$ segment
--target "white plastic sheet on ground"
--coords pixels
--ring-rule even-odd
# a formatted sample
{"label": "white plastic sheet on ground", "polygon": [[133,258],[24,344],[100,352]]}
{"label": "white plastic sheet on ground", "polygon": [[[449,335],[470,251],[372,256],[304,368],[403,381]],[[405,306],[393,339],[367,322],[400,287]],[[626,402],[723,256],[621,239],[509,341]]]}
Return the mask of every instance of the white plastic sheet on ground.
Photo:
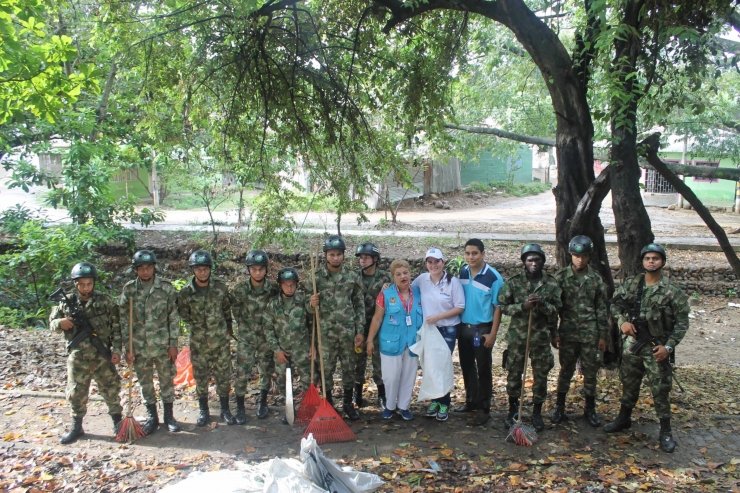
{"label": "white plastic sheet on ground", "polygon": [[452,390],[454,383],[452,356],[448,346],[443,337],[435,326],[425,322],[419,330],[417,342],[408,349],[418,355],[423,376],[417,400],[424,401],[442,397]]}
{"label": "white plastic sheet on ground", "polygon": [[161,489],[160,493],[227,493],[369,493],[382,486],[383,482],[377,475],[352,470],[351,468],[341,468],[333,461],[325,457],[312,435],[301,440],[301,460],[276,458],[257,464],[237,463],[237,469],[206,472],[194,471],[184,480]]}

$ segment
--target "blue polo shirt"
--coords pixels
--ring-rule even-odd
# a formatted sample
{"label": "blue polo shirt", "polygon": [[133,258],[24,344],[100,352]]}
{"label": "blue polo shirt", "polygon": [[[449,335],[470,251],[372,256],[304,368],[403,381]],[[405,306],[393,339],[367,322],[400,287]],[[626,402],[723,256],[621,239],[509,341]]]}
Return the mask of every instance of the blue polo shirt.
{"label": "blue polo shirt", "polygon": [[492,323],[495,306],[498,304],[498,295],[500,290],[504,283],[502,275],[486,263],[482,269],[472,280],[470,277],[470,268],[466,263],[461,270],[460,275],[460,281],[463,287],[465,298],[465,308],[461,316],[462,322],[470,325]]}

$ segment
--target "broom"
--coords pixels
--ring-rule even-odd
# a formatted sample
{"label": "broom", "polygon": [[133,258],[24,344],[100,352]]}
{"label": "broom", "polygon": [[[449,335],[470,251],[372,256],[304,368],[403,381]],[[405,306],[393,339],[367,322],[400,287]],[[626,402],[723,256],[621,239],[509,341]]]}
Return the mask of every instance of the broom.
{"label": "broom", "polygon": [[532,446],[537,440],[537,434],[535,429],[530,425],[522,423],[522,411],[524,396],[524,391],[527,375],[527,371],[530,347],[530,343],[533,315],[533,311],[531,308],[529,311],[527,335],[525,350],[524,366],[517,419],[510,429],[506,441],[513,442],[517,445],[524,446]]}
{"label": "broom", "polygon": [[[126,409],[126,417],[122,419],[117,433],[115,439],[118,442],[126,442],[131,443],[137,439],[145,436],[142,426],[133,416],[132,411],[132,384],[132,374],[133,370],[132,365],[129,365],[127,376],[128,397]],[[133,320],[133,300],[129,297],[129,345],[128,354],[133,356],[133,339],[132,332]]]}
{"label": "broom", "polygon": [[[349,441],[356,441],[356,435],[326,399],[326,382],[324,369],[322,340],[320,326],[319,310],[318,307],[315,311],[316,332],[318,345],[321,379],[322,383],[321,387],[323,396],[318,408],[311,419],[304,433],[304,438],[312,434],[318,444]],[[317,293],[315,274],[316,261],[312,256],[312,265],[311,274],[314,294]]]}
{"label": "broom", "polygon": [[[302,425],[307,425],[310,421],[319,406],[321,402],[321,397],[317,388],[314,382],[315,352],[314,350],[311,356],[310,379],[310,384],[303,396],[296,413],[296,421]],[[315,321],[313,327],[311,341],[311,349],[315,347],[316,328],[318,324],[314,316]]]}

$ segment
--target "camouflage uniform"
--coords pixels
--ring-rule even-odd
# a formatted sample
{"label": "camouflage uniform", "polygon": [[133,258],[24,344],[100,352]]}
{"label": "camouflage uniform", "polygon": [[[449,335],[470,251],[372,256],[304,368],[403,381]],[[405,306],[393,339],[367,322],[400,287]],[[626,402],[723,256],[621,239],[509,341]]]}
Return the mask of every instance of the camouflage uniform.
{"label": "camouflage uniform", "polygon": [[[69,353],[67,360],[67,378],[66,397],[72,408],[72,418],[81,418],[86,415],[91,379],[95,379],[100,393],[106,402],[110,415],[122,415],[122,408],[119,397],[121,386],[120,377],[113,364],[98,353],[88,338],[80,342],[78,346]],[[100,339],[106,347],[112,348],[112,353],[120,353],[122,340],[120,330],[118,309],[110,297],[94,292],[92,296],[82,307],[83,312]],[[61,331],[68,342],[75,336],[75,329],[62,331],[59,325],[62,319],[70,315],[64,302],[61,302],[50,311],[50,328],[55,331]],[[74,303],[79,303],[77,296],[69,296]]]}
{"label": "camouflage uniform", "polygon": [[[278,349],[288,353],[293,377],[300,376],[303,383],[308,382],[310,378],[310,360],[309,356],[310,344],[310,333],[311,325],[309,315],[308,297],[303,291],[297,291],[293,297],[287,297],[280,294],[271,299],[267,307],[265,320],[266,334],[268,342],[274,354]],[[276,364],[278,372],[278,383],[282,393],[285,389],[285,376],[286,364]]]}
{"label": "camouflage uniform", "polygon": [[[689,311],[688,298],[680,288],[662,276],[659,282],[651,286],[644,285],[642,300],[640,306],[640,318],[645,320],[651,336],[659,340],[662,345],[668,345],[675,348],[682,340],[688,328],[688,315]],[[632,354],[629,349],[637,341],[630,336],[623,336],[622,362],[620,368],[620,378],[623,387],[622,404],[631,410],[637,402],[643,376],[647,374],[654,401],[655,410],[659,418],[670,418],[671,413],[670,402],[670,393],[672,386],[672,377],[670,368],[663,367],[655,361],[651,345],[647,344],[638,354]],[[630,321],[629,312],[634,306],[639,284],[644,278],[644,273],[624,281],[615,292],[611,307],[611,313],[617,320],[618,327]]]}
{"label": "camouflage uniform", "polygon": [[[362,283],[358,273],[343,265],[340,271],[336,273],[330,273],[325,266],[321,266],[316,273],[317,290],[320,295],[319,312],[323,351],[324,370],[327,380],[332,378],[338,359],[341,366],[343,388],[345,392],[345,399],[348,392],[351,397],[354,380],[354,364],[355,360],[354,345],[354,336],[362,332],[365,326],[365,309]],[[331,385],[322,387],[331,390]],[[327,384],[331,383],[330,379]]]}
{"label": "camouflage uniform", "polygon": [[259,371],[259,383],[261,391],[269,391],[271,378],[275,368],[273,351],[266,337],[267,327],[265,320],[266,310],[269,300],[275,296],[278,292],[276,284],[265,278],[263,286],[254,288],[249,278],[233,287],[229,294],[230,301],[234,318],[237,324],[237,338],[236,375],[234,387],[236,396],[242,396],[246,394],[250,376],[256,363]]}
{"label": "camouflage uniform", "polygon": [[560,370],[557,389],[557,393],[567,393],[576,367],[576,362],[580,358],[584,376],[584,395],[590,397],[596,397],[596,379],[602,356],[598,348],[598,341],[607,339],[608,324],[607,319],[607,297],[606,286],[599,274],[589,266],[583,274],[576,274],[571,265],[560,270],[555,276],[562,290],[562,307],[560,311],[560,322],[558,333],[560,339],[559,354]]}
{"label": "camouflage uniform", "polygon": [[217,394],[222,397],[230,394],[231,362],[230,334],[232,329],[231,307],[226,284],[216,278],[211,278],[207,287],[197,287],[194,277],[177,295],[178,314],[190,329],[190,348],[196,386],[196,392],[199,397],[208,397],[209,374],[214,374],[217,385]]}
{"label": "camouflage uniform", "polygon": [[[384,284],[391,284],[389,272],[376,268],[374,275],[366,275],[360,271],[360,276],[363,288],[365,313],[365,322],[363,335],[367,338],[375,309],[375,301]],[[361,353],[356,353],[355,368],[355,384],[360,385],[364,384],[368,358],[365,345],[361,345]],[[376,350],[372,356],[372,361],[373,369],[372,376],[374,383],[378,386],[383,385],[381,370],[380,352]]]}
{"label": "camouflage uniform", "polygon": [[119,302],[124,348],[128,349],[129,345],[128,325],[129,321],[129,299],[133,300],[133,336],[134,366],[141,388],[144,400],[147,405],[156,406],[156,398],[153,379],[155,368],[158,375],[162,403],[169,404],[173,403],[175,398],[173,380],[175,373],[175,367],[168,355],[168,348],[177,346],[179,331],[179,320],[176,304],[176,291],[170,282],[156,277],[149,283],[142,283],[138,278],[127,283],[124,287]]}
{"label": "camouflage uniform", "polygon": [[498,297],[502,313],[511,317],[509,328],[506,336],[508,349],[507,370],[507,393],[511,399],[518,399],[521,391],[521,379],[524,368],[524,359],[528,326],[529,312],[522,307],[529,294],[538,294],[542,300],[533,311],[532,328],[530,343],[530,357],[534,380],[533,391],[533,402],[538,405],[545,401],[547,390],[547,375],[554,365],[554,359],[550,346],[551,338],[556,335],[557,315],[561,305],[561,290],[555,278],[543,271],[541,279],[534,281],[527,280],[526,273],[522,272],[507,280]]}

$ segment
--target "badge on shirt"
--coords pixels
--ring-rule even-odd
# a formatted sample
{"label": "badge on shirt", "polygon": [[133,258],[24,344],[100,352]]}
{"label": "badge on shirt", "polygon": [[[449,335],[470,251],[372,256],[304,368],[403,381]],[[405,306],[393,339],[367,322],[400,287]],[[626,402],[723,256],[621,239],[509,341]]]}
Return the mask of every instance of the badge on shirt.
{"label": "badge on shirt", "polygon": [[411,326],[412,324],[412,320],[410,315],[406,315],[406,324],[407,326]]}
{"label": "badge on shirt", "polygon": [[395,305],[396,303],[396,299],[395,297],[391,297],[389,301],[390,306],[391,305]]}

